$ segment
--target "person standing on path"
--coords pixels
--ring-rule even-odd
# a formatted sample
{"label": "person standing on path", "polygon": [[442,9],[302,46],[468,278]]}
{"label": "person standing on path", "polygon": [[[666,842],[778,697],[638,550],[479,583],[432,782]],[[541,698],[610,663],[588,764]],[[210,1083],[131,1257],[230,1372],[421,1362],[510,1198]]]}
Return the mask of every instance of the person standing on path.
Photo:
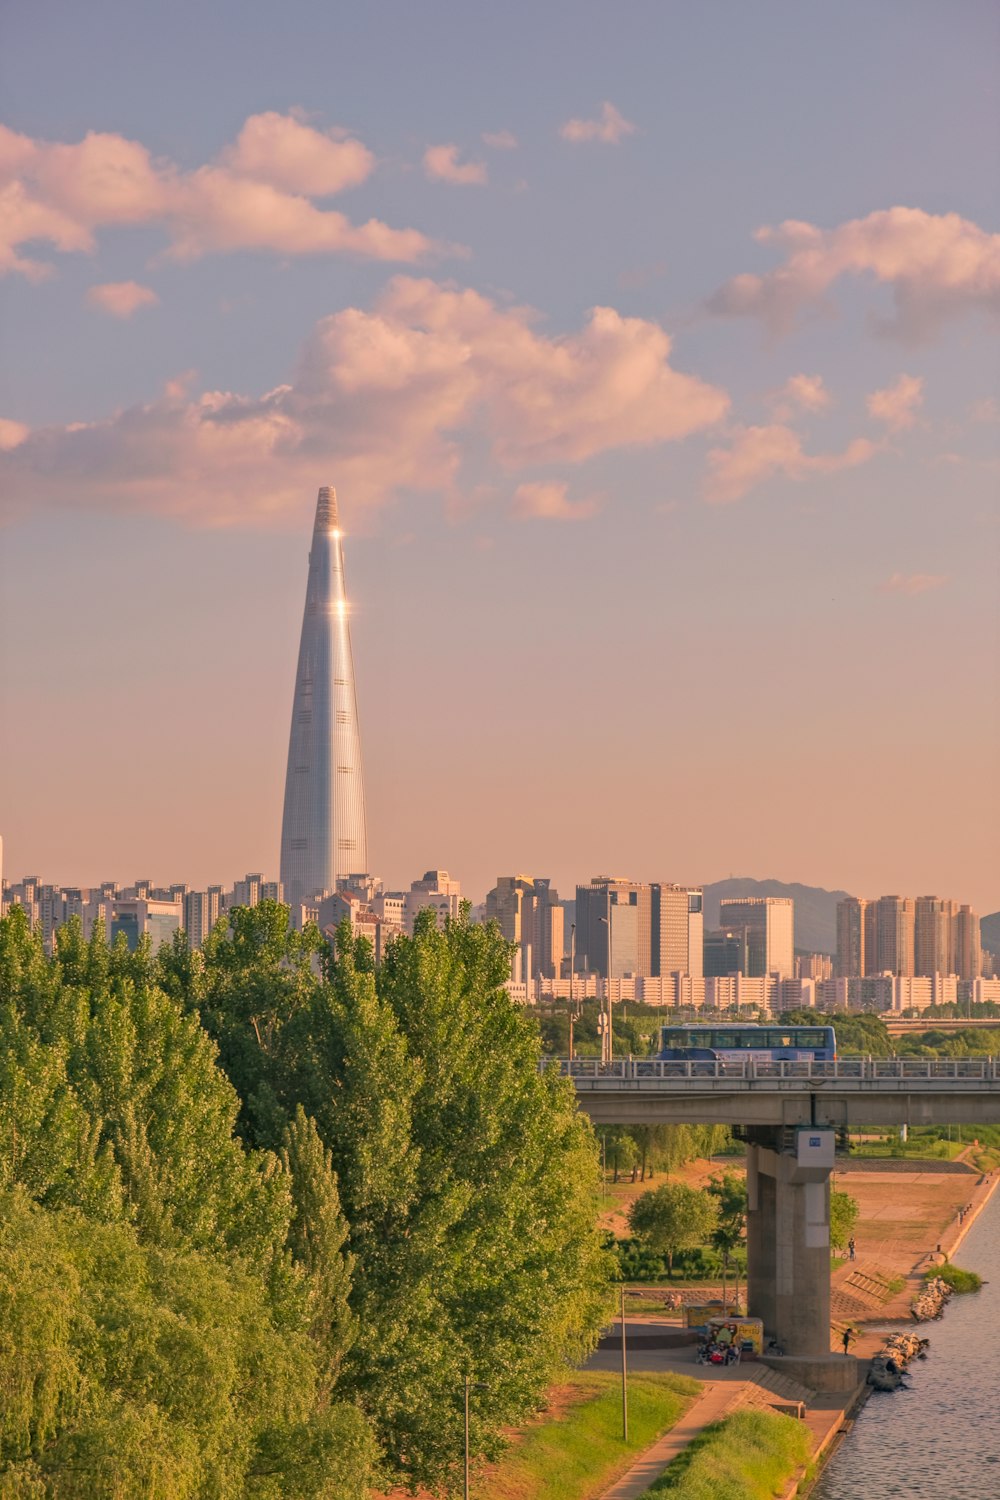
{"label": "person standing on path", "polygon": [[856,1257],[856,1242],[853,1236],[848,1241],[849,1260],[853,1262]]}
{"label": "person standing on path", "polygon": [[843,1340],[843,1351],[845,1356],[849,1355],[850,1344],[855,1335],[853,1328],[849,1326],[845,1328],[842,1336]]}

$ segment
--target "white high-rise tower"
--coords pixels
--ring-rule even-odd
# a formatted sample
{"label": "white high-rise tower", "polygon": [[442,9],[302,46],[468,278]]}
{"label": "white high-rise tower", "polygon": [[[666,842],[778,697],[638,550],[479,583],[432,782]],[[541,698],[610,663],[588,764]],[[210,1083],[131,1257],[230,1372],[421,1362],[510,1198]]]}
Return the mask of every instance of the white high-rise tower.
{"label": "white high-rise tower", "polygon": [[335,890],[336,878],[367,870],[367,839],[360,735],[344,573],[342,541],[335,490],[324,486],[319,491],[310,555],[306,597],[293,702],[281,840],[280,874],[286,900],[294,905],[312,900],[318,893]]}

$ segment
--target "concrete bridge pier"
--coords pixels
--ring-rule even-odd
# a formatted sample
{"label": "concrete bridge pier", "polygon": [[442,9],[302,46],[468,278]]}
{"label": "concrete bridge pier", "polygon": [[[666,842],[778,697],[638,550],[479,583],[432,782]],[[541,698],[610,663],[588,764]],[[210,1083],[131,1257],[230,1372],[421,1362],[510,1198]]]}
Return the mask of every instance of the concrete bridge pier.
{"label": "concrete bridge pier", "polygon": [[862,1379],[855,1358],[831,1354],[830,1219],[830,1178],[833,1160],[833,1132],[821,1129],[795,1132],[795,1150],[778,1149],[778,1132],[770,1132],[772,1144],[750,1143],[747,1150],[747,1182],[748,1312],[764,1322],[765,1337],[774,1337],[786,1354],[777,1363],[815,1390],[850,1390]]}

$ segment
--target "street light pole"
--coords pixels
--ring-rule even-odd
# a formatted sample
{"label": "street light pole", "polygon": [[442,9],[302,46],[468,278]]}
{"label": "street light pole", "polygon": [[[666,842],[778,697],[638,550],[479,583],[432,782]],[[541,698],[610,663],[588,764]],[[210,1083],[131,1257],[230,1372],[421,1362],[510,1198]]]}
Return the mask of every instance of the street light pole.
{"label": "street light pole", "polygon": [[570,951],[569,998],[569,1057],[572,1062],[574,1054],[574,1026],[575,1004],[574,982],[575,964],[575,921],[571,926]]}
{"label": "street light pole", "polygon": [[613,1061],[613,1043],[611,987],[613,968],[613,962],[611,904],[609,896],[608,915],[599,919],[607,928],[607,962],[606,1005],[605,1009],[606,1027],[604,1042],[602,1049],[602,1060],[609,1062]]}
{"label": "street light pole", "polygon": [[626,1346],[625,1289],[624,1278],[621,1283],[620,1294],[621,1350],[622,1400],[622,1413],[623,1441],[628,1442],[627,1368]]}

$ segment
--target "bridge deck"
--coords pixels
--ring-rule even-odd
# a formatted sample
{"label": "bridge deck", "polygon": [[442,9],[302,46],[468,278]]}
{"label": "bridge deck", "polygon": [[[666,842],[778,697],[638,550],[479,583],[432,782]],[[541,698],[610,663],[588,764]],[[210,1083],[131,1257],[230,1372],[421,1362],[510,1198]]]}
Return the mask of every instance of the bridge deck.
{"label": "bridge deck", "polygon": [[1000,1123],[1000,1066],[995,1058],[955,1059],[842,1059],[835,1062],[761,1060],[750,1057],[736,1061],[662,1061],[658,1059],[623,1059],[606,1062],[590,1058],[545,1060],[544,1067],[553,1067],[573,1080],[581,1106],[597,1124],[704,1123],[763,1125],[959,1124]]}

